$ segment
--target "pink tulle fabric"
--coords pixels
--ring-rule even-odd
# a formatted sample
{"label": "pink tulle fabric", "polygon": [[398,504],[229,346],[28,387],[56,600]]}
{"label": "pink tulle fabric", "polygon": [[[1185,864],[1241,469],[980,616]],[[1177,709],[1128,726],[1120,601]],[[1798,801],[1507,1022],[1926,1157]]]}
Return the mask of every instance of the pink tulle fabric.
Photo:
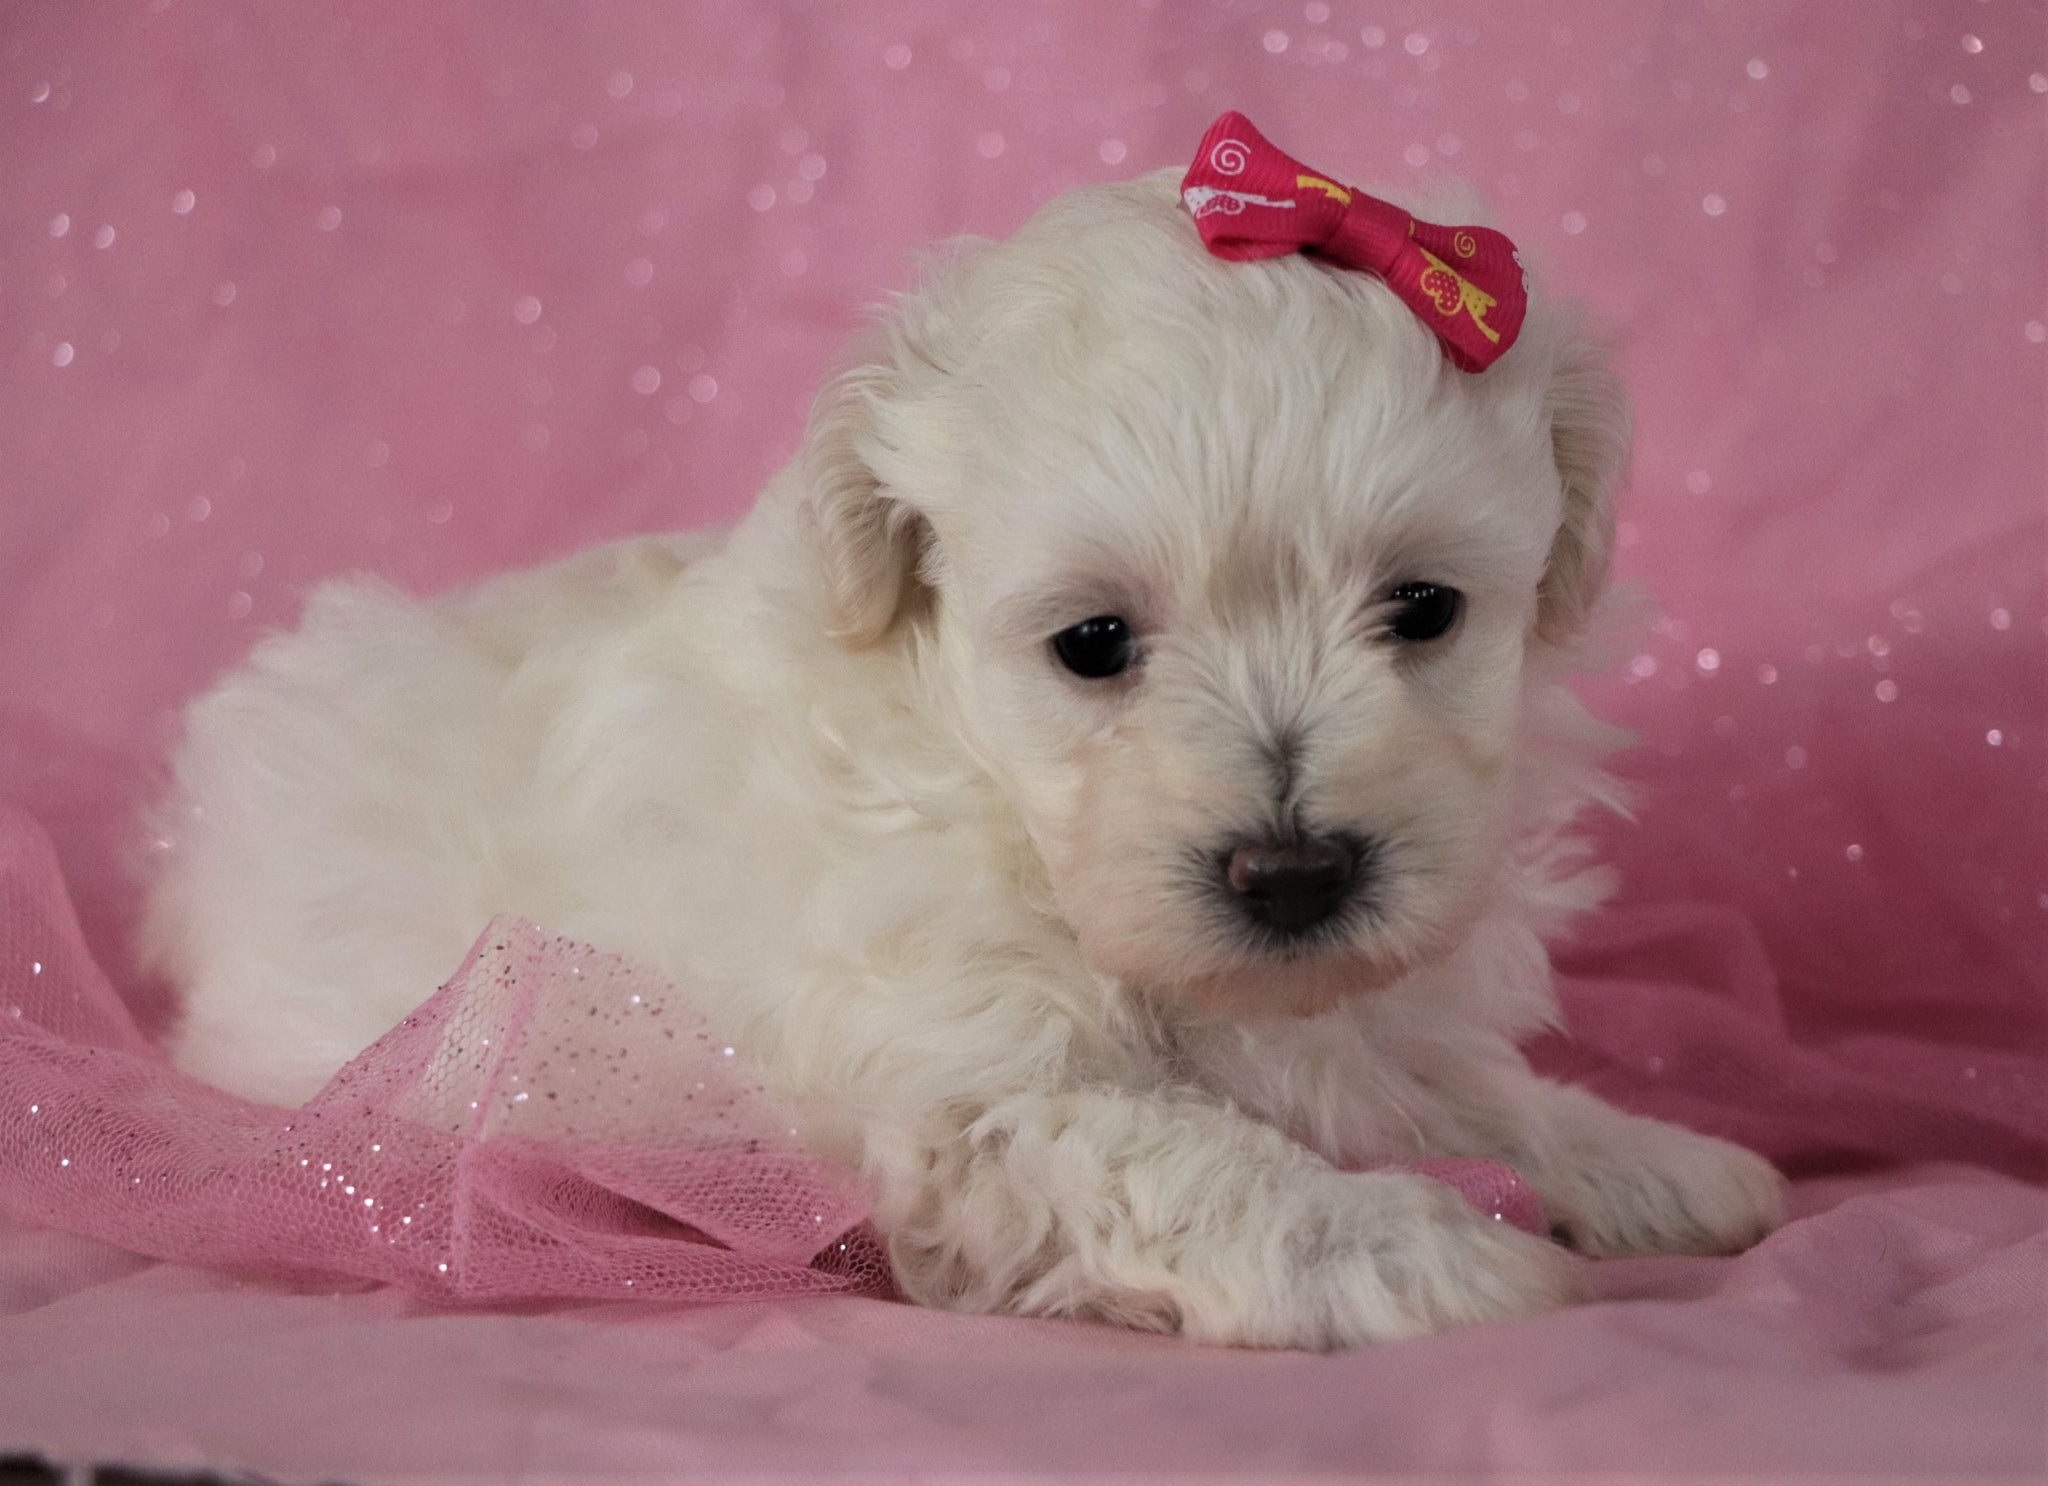
{"label": "pink tulle fabric", "polygon": [[456,974],[298,1111],[252,1104],[174,1071],[142,1035],[79,939],[49,847],[29,820],[0,805],[0,1213],[106,1240],[141,1254],[292,1281],[385,1281],[442,1303],[636,1296],[716,1300],[890,1290],[860,1184],[806,1154],[765,1093],[746,1079],[736,1049],[716,1043],[674,988],[649,971],[510,917],[491,922]]}

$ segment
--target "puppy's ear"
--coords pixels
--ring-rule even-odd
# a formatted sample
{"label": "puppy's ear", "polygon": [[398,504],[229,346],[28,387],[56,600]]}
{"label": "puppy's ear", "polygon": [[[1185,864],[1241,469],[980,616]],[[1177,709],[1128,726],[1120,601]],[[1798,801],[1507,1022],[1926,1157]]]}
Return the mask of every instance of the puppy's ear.
{"label": "puppy's ear", "polygon": [[925,538],[925,523],[914,509],[887,494],[873,466],[878,418],[885,403],[901,391],[902,373],[889,361],[879,361],[845,372],[828,387],[814,411],[804,450],[806,490],[802,520],[819,556],[833,636],[854,647],[872,644],[889,629],[915,589],[918,558]]}
{"label": "puppy's ear", "polygon": [[1616,498],[1629,458],[1633,422],[1625,389],[1605,348],[1574,331],[1562,348],[1546,394],[1554,454],[1564,493],[1563,515],[1539,590],[1537,630],[1540,637],[1557,644],[1584,628],[1604,587],[1614,539]]}
{"label": "puppy's ear", "polygon": [[931,544],[931,528],[922,513],[900,493],[928,476],[919,458],[943,440],[931,423],[954,384],[973,274],[990,243],[965,236],[941,247],[921,263],[918,288],[895,299],[857,350],[857,364],[830,384],[813,412],[803,456],[806,487],[803,520],[819,556],[833,636],[856,648],[878,641],[923,591],[919,568]]}

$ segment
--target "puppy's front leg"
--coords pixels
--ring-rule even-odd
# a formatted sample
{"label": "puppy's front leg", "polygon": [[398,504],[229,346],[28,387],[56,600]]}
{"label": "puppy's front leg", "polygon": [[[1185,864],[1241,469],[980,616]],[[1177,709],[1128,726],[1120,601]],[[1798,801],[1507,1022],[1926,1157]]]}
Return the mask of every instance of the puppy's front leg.
{"label": "puppy's front leg", "polygon": [[1508,1112],[1525,1112],[1504,1153],[1538,1188],[1554,1225],[1580,1251],[1601,1256],[1648,1254],[1727,1254],[1747,1249],[1783,1222],[1783,1180],[1769,1162],[1740,1146],[1656,1119],[1627,1113],[1581,1089],[1551,1082],[1524,1071],[1510,1077]]}
{"label": "puppy's front leg", "polygon": [[1449,1188],[1412,1174],[1348,1174],[1269,1127],[1196,1096],[1094,1088],[1005,1098],[921,1146],[914,1160],[883,1163],[880,1211],[900,1284],[920,1302],[954,1309],[1100,1317],[1229,1344],[1325,1349],[1423,1333],[1458,1322],[1540,1310],[1577,1294],[1576,1261],[1556,1246],[1478,1216]]}
{"label": "puppy's front leg", "polygon": [[1554,1227],[1580,1251],[1597,1256],[1733,1253],[1748,1248],[1783,1222],[1783,1180],[1767,1161],[1742,1147],[1661,1120],[1627,1113],[1583,1090],[1539,1077],[1512,1049],[1500,1048],[1495,1056],[1434,1069],[1426,1091],[1412,1106],[1431,1153],[1482,1156],[1509,1162],[1536,1187]]}

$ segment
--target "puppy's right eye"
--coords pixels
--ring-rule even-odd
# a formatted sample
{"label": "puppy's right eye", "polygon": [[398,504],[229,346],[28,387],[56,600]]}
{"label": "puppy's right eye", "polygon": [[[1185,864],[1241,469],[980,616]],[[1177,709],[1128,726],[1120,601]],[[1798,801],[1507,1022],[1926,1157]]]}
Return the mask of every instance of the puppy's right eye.
{"label": "puppy's right eye", "polygon": [[1447,632],[1456,621],[1463,607],[1463,595],[1455,588],[1431,582],[1408,582],[1394,589],[1389,598],[1396,607],[1388,625],[1390,632],[1399,639],[1412,643],[1433,640]]}
{"label": "puppy's right eye", "polygon": [[1089,679],[1104,679],[1126,671],[1137,657],[1136,640],[1128,624],[1121,616],[1107,615],[1087,619],[1054,635],[1049,643],[1060,663],[1077,676]]}

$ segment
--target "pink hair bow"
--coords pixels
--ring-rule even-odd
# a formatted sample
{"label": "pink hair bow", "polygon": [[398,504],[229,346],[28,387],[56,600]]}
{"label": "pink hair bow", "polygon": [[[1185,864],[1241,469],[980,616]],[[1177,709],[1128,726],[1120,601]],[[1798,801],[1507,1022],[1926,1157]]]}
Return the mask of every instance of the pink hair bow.
{"label": "pink hair bow", "polygon": [[1241,113],[1224,113],[1209,129],[1182,184],[1182,196],[1212,254],[1241,261],[1307,250],[1345,267],[1369,272],[1384,280],[1437,336],[1455,365],[1466,372],[1482,372],[1513,345],[1527,312],[1527,288],[1513,243],[1500,232],[1477,226],[1446,227],[1420,221],[1403,210],[1318,174],[1271,145]]}

